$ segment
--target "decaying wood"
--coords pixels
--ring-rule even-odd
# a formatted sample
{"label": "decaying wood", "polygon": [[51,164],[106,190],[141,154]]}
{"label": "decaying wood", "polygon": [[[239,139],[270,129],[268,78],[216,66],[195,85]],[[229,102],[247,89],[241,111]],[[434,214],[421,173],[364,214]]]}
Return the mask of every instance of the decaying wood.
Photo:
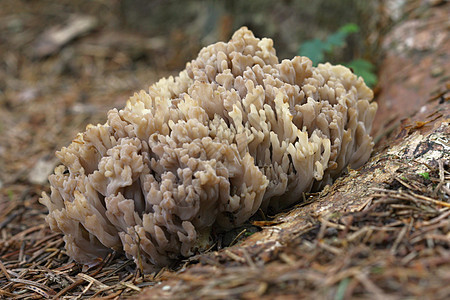
{"label": "decaying wood", "polygon": [[384,58],[380,64],[379,81],[380,91],[377,97],[379,108],[372,131],[378,141],[390,133],[393,129],[398,127],[401,120],[410,116],[424,106],[430,98],[440,98],[448,88],[450,72],[450,60],[448,56],[450,49],[450,35],[449,26],[450,4],[438,2],[434,7],[421,6],[415,7],[419,1],[411,1],[408,16],[405,16],[403,21],[392,28],[384,38],[383,46]]}
{"label": "decaying wood", "polygon": [[30,53],[33,57],[40,58],[53,54],[62,47],[72,40],[94,29],[98,23],[95,17],[89,16],[77,15],[71,17],[67,24],[63,26],[56,26],[51,28],[46,31],[36,40],[32,46],[31,53]]}

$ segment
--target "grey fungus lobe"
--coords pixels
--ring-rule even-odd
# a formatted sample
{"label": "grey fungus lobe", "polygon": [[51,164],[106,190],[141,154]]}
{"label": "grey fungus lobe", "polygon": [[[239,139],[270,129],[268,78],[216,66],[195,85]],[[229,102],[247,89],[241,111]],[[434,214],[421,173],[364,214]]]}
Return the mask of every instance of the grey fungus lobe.
{"label": "grey fungus lobe", "polygon": [[154,271],[182,257],[186,257],[209,246],[211,229],[218,231],[233,228],[245,222],[259,209],[277,211],[301,200],[301,193],[319,189],[333,181],[347,166],[358,168],[369,158],[373,145],[369,132],[377,107],[371,90],[347,68],[323,63],[315,68],[307,57],[297,57],[279,62],[271,39],[258,39],[245,26],[236,32],[228,43],[220,42],[202,49],[197,57],[176,77],[163,79],[130,98],[122,110],[109,110],[106,125],[89,125],[84,133],[80,133],[69,146],[56,153],[62,163],[49,178],[51,195],[43,194],[40,200],[50,210],[46,219],[52,230],[64,233],[67,253],[80,263],[93,264],[112,250],[123,252],[148,272]]}

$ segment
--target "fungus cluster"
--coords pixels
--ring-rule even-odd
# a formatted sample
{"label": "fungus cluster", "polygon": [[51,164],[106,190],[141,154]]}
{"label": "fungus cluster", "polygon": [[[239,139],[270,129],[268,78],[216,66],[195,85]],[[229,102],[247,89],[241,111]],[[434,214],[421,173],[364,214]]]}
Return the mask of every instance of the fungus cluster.
{"label": "fungus cluster", "polygon": [[228,43],[219,42],[202,49],[197,57],[178,76],[161,80],[130,98],[122,110],[109,110],[106,125],[89,125],[84,133],[80,133],[69,146],[56,153],[62,163],[49,178],[51,189],[50,196],[44,193],[40,200],[49,210],[47,220],[52,230],[64,233],[67,253],[80,263],[92,264],[112,250],[125,253],[148,272],[158,269],[181,257],[186,257],[209,246],[212,227],[216,231],[231,229],[244,223],[259,209],[277,211],[299,201],[303,193],[330,183],[348,166],[358,168],[369,158],[373,145],[369,132],[377,107],[371,90],[347,68],[323,63],[315,68],[307,57],[297,57],[279,62],[271,39],[258,39],[245,26],[236,32]]}

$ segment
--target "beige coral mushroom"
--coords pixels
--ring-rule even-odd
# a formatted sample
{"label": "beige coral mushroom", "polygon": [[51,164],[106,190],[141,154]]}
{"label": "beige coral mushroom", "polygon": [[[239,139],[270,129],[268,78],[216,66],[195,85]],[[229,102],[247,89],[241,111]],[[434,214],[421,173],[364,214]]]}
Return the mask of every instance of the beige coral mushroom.
{"label": "beige coral mushroom", "polygon": [[369,132],[376,110],[372,91],[346,67],[323,64],[313,68],[309,58],[299,57],[279,63],[271,39],[258,39],[244,26],[235,33],[228,43],[221,42],[202,49],[199,54],[176,78],[163,79],[151,86],[148,93],[143,91],[133,96],[122,110],[111,109],[105,125],[90,126],[67,147],[56,153],[62,163],[50,177],[51,195],[43,194],[41,201],[49,210],[47,221],[53,230],[63,232],[68,254],[81,263],[92,263],[111,249],[125,252],[148,272],[170,264],[173,260],[190,255],[210,245],[210,229],[225,230],[242,224],[259,209],[276,211],[300,200],[302,193],[330,184],[348,165],[356,169],[368,159],[373,146]]}

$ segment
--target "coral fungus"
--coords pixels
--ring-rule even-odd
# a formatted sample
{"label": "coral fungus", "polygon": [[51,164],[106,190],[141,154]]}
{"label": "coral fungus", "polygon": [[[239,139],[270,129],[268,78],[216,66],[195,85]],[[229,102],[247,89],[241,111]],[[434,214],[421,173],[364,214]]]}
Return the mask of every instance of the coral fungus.
{"label": "coral fungus", "polygon": [[356,169],[368,159],[373,146],[369,133],[376,110],[372,91],[346,67],[323,64],[315,68],[307,57],[297,57],[279,62],[271,39],[258,39],[244,26],[236,32],[228,43],[219,42],[201,50],[198,56],[175,78],[162,79],[150,87],[148,92],[142,91],[131,97],[123,109],[109,111],[106,125],[88,126],[84,133],[80,133],[69,146],[56,153],[62,163],[49,178],[52,194],[43,194],[41,201],[49,210],[47,221],[53,230],[64,233],[67,253],[78,262],[89,264],[113,250],[123,252],[140,263],[147,272],[166,266],[174,260],[191,255],[209,245],[211,228],[226,230],[240,225],[251,217],[258,209],[276,211],[299,201],[303,193],[330,183],[348,166]]}

